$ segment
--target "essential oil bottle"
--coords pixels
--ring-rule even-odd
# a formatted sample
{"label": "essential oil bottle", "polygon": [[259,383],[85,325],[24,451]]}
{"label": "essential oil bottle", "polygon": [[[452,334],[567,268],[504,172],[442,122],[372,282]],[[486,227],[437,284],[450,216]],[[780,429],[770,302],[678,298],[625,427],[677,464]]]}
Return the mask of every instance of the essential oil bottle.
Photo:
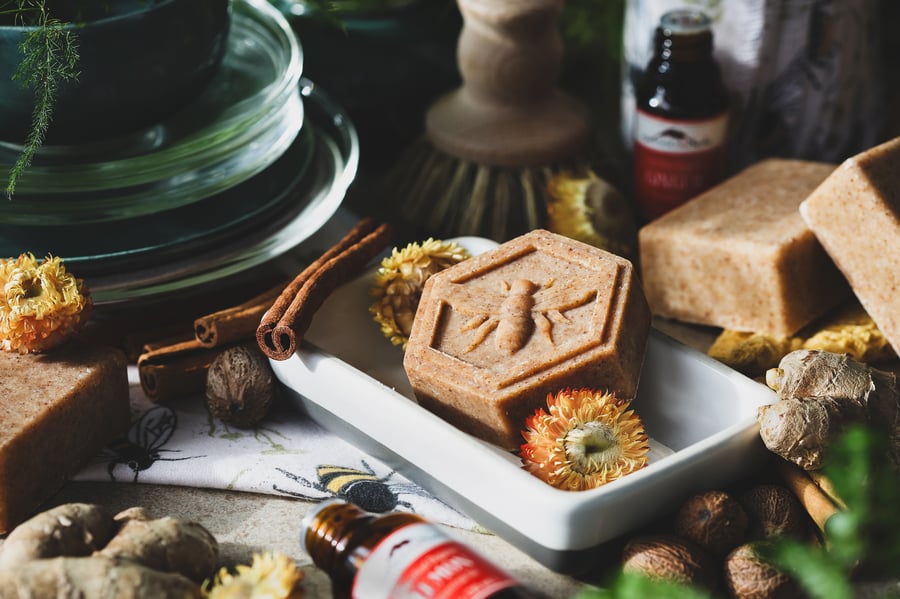
{"label": "essential oil bottle", "polygon": [[637,211],[644,222],[658,217],[718,183],[724,178],[726,163],[726,142],[729,103],[719,67],[713,56],[713,37],[711,20],[704,13],[691,9],[680,9],[663,14],[654,36],[654,54],[637,85],[634,130],[634,192]]}
{"label": "essential oil bottle", "polygon": [[401,512],[374,515],[340,499],[333,499],[321,503],[304,518],[301,526],[300,541],[317,566],[330,575],[335,599],[549,599],[543,595],[528,588],[464,544],[454,539],[438,526],[413,513]]}

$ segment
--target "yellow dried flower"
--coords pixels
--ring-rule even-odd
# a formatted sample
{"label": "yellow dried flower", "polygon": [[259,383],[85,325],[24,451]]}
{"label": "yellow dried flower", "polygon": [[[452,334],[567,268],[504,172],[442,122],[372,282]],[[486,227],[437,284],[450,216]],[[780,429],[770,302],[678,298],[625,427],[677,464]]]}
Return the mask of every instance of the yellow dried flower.
{"label": "yellow dried flower", "polygon": [[87,321],[93,305],[90,293],[82,280],[67,272],[60,258],[49,256],[38,263],[32,253],[24,253],[17,258],[0,260],[0,288],[3,294],[0,304],[0,347],[6,351],[16,351],[20,353],[35,353],[45,351],[60,344]]}
{"label": "yellow dried flower", "polygon": [[847,353],[857,361],[871,363],[896,359],[897,355],[883,333],[861,305],[854,301],[826,320],[818,330],[803,341],[802,348],[827,351],[840,354]]}
{"label": "yellow dried flower", "polygon": [[803,341],[799,338],[792,336],[777,336],[766,333],[759,333],[724,329],[717,337],[707,351],[709,356],[738,371],[751,378],[763,376],[769,369],[777,366],[783,356],[792,351],[801,347]]}
{"label": "yellow dried flower", "polygon": [[624,195],[589,169],[585,176],[579,177],[570,172],[563,171],[555,175],[547,185],[547,228],[551,231],[626,257],[632,257],[636,243],[637,230],[633,214]]}
{"label": "yellow dried flower", "polygon": [[211,585],[208,580],[204,587],[207,597],[214,599],[299,599],[304,596],[301,586],[304,574],[293,561],[283,554],[267,552],[262,554],[253,554],[251,565],[237,565],[235,574],[231,574],[227,568],[222,568]]}
{"label": "yellow dried flower", "polygon": [[613,395],[583,388],[562,390],[554,396],[547,395],[548,411],[540,409],[526,420],[525,443],[521,447],[520,454],[525,469],[555,487],[565,490],[575,491],[591,489],[605,484],[644,467],[649,463],[649,441],[641,421],[634,411],[628,409],[631,402],[617,398]]}
{"label": "yellow dried flower", "polygon": [[394,248],[391,255],[383,260],[376,274],[371,291],[376,300],[370,307],[370,311],[385,337],[395,345],[401,345],[405,351],[412,325],[425,282],[431,276],[469,257],[469,253],[455,242],[446,242],[430,238],[422,243],[411,243],[402,249]]}

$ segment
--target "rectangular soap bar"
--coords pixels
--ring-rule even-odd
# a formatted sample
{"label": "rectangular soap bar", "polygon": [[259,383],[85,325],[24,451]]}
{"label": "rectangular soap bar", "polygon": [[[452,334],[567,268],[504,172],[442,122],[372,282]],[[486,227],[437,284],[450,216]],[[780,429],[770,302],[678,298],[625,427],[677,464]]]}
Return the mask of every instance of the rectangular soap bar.
{"label": "rectangular soap bar", "polygon": [[801,204],[801,215],[849,282],[854,293],[895,351],[900,352],[900,136],[846,160]]}
{"label": "rectangular soap bar", "polygon": [[847,283],[801,216],[799,210],[800,203],[833,172],[834,165],[796,160],[771,159],[756,164],[645,226],[638,232],[643,285],[653,315],[692,323],[779,336],[791,335],[850,296]]}
{"label": "rectangular soap bar", "polygon": [[20,354],[0,351],[0,395],[3,399],[0,414],[0,533],[6,533],[25,519],[114,438],[126,432],[130,423],[130,410],[126,360],[122,351],[106,346],[69,343],[45,354]]}
{"label": "rectangular soap bar", "polygon": [[597,248],[544,230],[533,231],[431,276],[426,283],[404,357],[404,368],[420,404],[462,430],[506,449],[515,450],[522,444],[526,418],[547,405],[546,397],[568,387],[607,390],[624,399],[632,399],[636,392],[650,325],[650,313],[631,261]]}

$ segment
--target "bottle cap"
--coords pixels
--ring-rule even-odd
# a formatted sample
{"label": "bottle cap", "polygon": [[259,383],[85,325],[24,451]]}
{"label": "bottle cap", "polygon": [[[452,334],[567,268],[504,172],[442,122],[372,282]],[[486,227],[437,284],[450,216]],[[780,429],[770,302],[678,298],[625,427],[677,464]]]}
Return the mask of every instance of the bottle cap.
{"label": "bottle cap", "polygon": [[687,35],[701,33],[708,31],[711,27],[711,19],[704,13],[700,11],[691,9],[679,9],[667,12],[661,17],[660,26],[667,34],[678,34]]}
{"label": "bottle cap", "polygon": [[345,505],[348,503],[340,498],[331,498],[321,501],[318,505],[314,506],[309,512],[307,512],[301,521],[299,537],[300,545],[304,550],[308,550],[306,542],[308,533],[319,514],[331,506],[338,505]]}

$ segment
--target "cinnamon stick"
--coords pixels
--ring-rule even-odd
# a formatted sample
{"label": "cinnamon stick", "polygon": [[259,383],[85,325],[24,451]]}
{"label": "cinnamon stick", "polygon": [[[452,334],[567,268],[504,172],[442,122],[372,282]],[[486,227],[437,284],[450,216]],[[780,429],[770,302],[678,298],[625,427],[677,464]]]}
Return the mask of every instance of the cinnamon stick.
{"label": "cinnamon stick", "polygon": [[241,340],[252,339],[263,316],[284,289],[283,283],[257,295],[243,303],[208,314],[195,319],[193,323],[195,338],[202,347],[212,348],[233,343]]}
{"label": "cinnamon stick", "polygon": [[315,312],[335,289],[361,270],[364,266],[390,243],[391,229],[386,223],[376,227],[371,219],[366,218],[361,221],[341,240],[301,272],[284,290],[263,317],[256,331],[257,343],[265,355],[276,360],[286,360],[294,353],[311,322]]}
{"label": "cinnamon stick", "polygon": [[152,402],[164,402],[195,393],[201,393],[205,390],[206,376],[210,365],[219,352],[202,346],[195,338],[147,350],[139,356],[137,363],[140,383],[145,394]]}
{"label": "cinnamon stick", "polygon": [[825,474],[820,471],[808,471],[807,473],[829,499],[835,503],[840,509],[847,509],[847,505],[839,496],[835,490],[831,481]]}
{"label": "cinnamon stick", "polygon": [[781,475],[785,482],[796,496],[820,531],[824,532],[825,524],[830,517],[840,510],[836,506],[805,471],[790,462],[779,460],[778,467]]}
{"label": "cinnamon stick", "polygon": [[185,333],[190,331],[191,319],[179,317],[173,320],[159,321],[149,318],[145,320],[142,312],[141,319],[118,317],[89,322],[85,330],[86,337],[97,342],[118,347],[124,351],[129,363],[133,363],[151,346],[169,345],[176,340],[188,340],[191,336]]}

